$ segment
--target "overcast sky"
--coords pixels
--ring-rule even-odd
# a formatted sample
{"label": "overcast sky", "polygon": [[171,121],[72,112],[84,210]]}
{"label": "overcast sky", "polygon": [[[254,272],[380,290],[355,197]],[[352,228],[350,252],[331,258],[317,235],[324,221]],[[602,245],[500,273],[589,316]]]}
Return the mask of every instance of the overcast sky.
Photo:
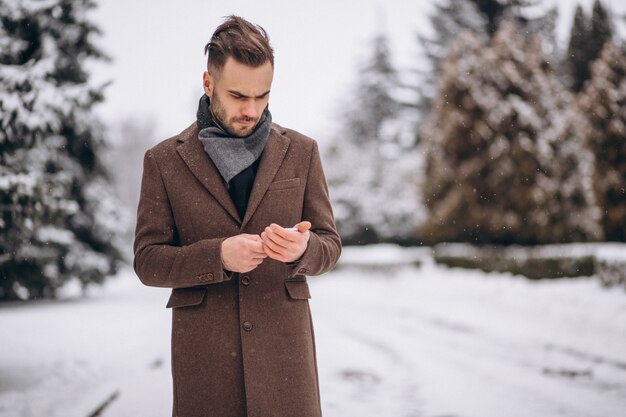
{"label": "overcast sky", "polygon": [[[94,75],[95,81],[112,80],[113,84],[107,90],[106,101],[99,109],[106,123],[112,123],[123,118],[153,118],[158,141],[177,133],[194,121],[197,101],[202,93],[201,79],[206,63],[204,46],[223,17],[230,14],[238,14],[268,30],[275,53],[275,73],[270,102],[274,122],[298,130],[323,142],[327,141],[336,123],[335,115],[341,103],[347,100],[361,61],[369,52],[368,44],[376,33],[381,31],[390,37],[394,62],[401,71],[418,65],[420,53],[416,40],[416,31],[428,31],[428,14],[432,11],[431,1],[381,0],[363,0],[267,1],[237,0],[217,1],[187,0],[179,2],[152,0],[97,0],[98,8],[91,14],[104,33],[97,43],[114,59],[110,64],[97,66]],[[559,38],[564,41],[572,20],[576,0],[555,0],[546,4],[560,4]],[[626,8],[624,0],[604,0],[610,9],[624,13]],[[593,0],[582,0],[582,4],[588,11]]]}

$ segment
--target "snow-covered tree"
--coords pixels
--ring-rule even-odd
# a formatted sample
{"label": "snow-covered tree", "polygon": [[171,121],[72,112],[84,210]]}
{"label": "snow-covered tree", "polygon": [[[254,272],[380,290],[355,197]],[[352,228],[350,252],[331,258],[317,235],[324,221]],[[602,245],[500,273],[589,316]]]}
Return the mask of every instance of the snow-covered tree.
{"label": "snow-covered tree", "polygon": [[602,224],[606,240],[626,241],[626,54],[612,42],[607,42],[600,56],[591,67],[592,77],[578,98],[581,114],[586,120],[584,135],[596,161],[594,180],[594,187],[599,205],[602,211]]}
{"label": "snow-covered tree", "polygon": [[392,64],[386,36],[378,35],[372,42],[373,52],[360,72],[354,90],[345,105],[340,130],[326,155],[329,186],[339,232],[346,243],[370,243],[380,241],[406,241],[414,237],[419,213],[418,196],[413,177],[419,161],[405,122],[404,109],[395,96],[399,89],[398,75]]}
{"label": "snow-covered tree", "polygon": [[586,16],[581,6],[577,6],[571,30],[569,42],[564,64],[568,79],[567,83],[573,91],[577,92],[581,91],[585,83],[590,77],[590,66],[597,58],[605,43],[612,39],[612,29],[611,16],[599,0],[595,0],[593,7],[592,15],[590,19]]}
{"label": "snow-covered tree", "polygon": [[595,0],[592,10],[589,45],[589,50],[590,54],[589,59],[590,64],[598,58],[605,44],[611,40],[613,36],[613,30],[612,17],[607,9],[603,5],[601,0]]}
{"label": "snow-covered tree", "polygon": [[594,201],[591,182],[593,158],[585,148],[575,125],[576,115],[573,96],[562,87],[542,50],[540,42],[520,35],[514,24],[503,25],[488,44],[469,32],[462,32],[444,61],[434,110],[422,129],[422,144],[426,155],[423,199],[429,210],[429,218],[422,229],[422,237],[428,241],[466,241],[482,243],[527,244],[598,239],[601,235],[599,224],[599,211]]}
{"label": "snow-covered tree", "polygon": [[430,67],[424,72],[422,81],[418,87],[419,97],[418,108],[427,113],[430,109],[432,100],[436,93],[435,89],[437,78],[440,73],[440,64],[449,46],[462,30],[469,30],[482,40],[486,41],[495,34],[501,23],[506,20],[516,22],[523,32],[532,36],[540,35],[546,49],[555,52],[556,47],[555,28],[558,12],[556,6],[542,13],[530,12],[541,4],[540,0],[438,0],[435,4],[435,9],[430,18],[430,24],[433,34],[429,36],[422,34],[418,34],[418,38]]}
{"label": "snow-covered tree", "polygon": [[569,41],[565,61],[565,69],[568,79],[567,83],[573,91],[580,91],[584,82],[589,78],[589,47],[588,42],[590,29],[589,24],[582,8],[579,4],[576,9],[573,23],[571,28]]}
{"label": "snow-covered tree", "polygon": [[550,47],[554,45],[555,39],[554,29],[557,16],[557,8],[553,7],[549,9],[542,14],[537,12],[538,7],[542,4],[542,0],[468,0],[476,6],[476,8],[485,19],[485,29],[489,36],[493,36],[498,30],[503,22],[514,21],[520,29],[521,33],[528,35],[540,36]]}
{"label": "snow-covered tree", "polygon": [[70,279],[77,279],[84,285],[100,281],[115,271],[121,255],[115,244],[121,221],[101,157],[105,149],[102,125],[94,115],[93,106],[103,99],[102,86],[90,86],[86,62],[106,58],[92,41],[98,30],[86,15],[95,6],[92,0],[1,1],[0,11],[0,299],[52,297],[57,289]]}
{"label": "snow-covered tree", "polygon": [[428,68],[421,71],[422,79],[417,88],[419,100],[417,107],[423,114],[427,114],[430,110],[432,102],[436,93],[436,84],[437,78],[440,73],[440,64],[449,46],[462,29],[472,30],[478,36],[486,36],[486,19],[477,9],[472,1],[464,0],[441,0],[434,3],[435,11],[429,16],[430,24],[433,34],[428,36],[418,32],[418,39],[428,63]]}

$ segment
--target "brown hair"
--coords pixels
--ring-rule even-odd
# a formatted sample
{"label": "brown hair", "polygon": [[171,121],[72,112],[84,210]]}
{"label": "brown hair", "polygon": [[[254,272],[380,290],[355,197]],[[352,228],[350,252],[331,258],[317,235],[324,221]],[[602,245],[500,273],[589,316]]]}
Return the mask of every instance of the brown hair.
{"label": "brown hair", "polygon": [[259,67],[269,60],[273,68],[274,62],[273,50],[269,43],[269,38],[266,32],[261,26],[253,24],[238,16],[232,15],[227,17],[223,23],[217,27],[210,40],[205,47],[205,54],[208,54],[207,68],[215,77],[222,70],[229,56],[234,58],[238,62],[251,67]]}

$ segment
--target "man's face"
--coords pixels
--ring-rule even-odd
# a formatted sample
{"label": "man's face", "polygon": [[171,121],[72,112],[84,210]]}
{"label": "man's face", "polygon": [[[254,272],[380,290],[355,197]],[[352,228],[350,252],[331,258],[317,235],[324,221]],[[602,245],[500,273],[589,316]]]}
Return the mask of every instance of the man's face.
{"label": "man's face", "polygon": [[210,99],[210,109],[213,117],[227,132],[234,136],[241,137],[249,135],[257,125],[263,112],[269,101],[269,95],[273,78],[273,67],[269,61],[262,65],[255,68],[244,65],[229,57],[226,62],[224,67],[219,74],[204,73],[203,81],[205,92]]}

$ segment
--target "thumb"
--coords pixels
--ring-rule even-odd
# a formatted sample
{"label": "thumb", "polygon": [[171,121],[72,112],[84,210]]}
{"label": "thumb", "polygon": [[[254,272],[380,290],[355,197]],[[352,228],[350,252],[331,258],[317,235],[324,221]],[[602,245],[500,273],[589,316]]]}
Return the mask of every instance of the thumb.
{"label": "thumb", "polygon": [[310,229],[312,225],[311,224],[311,223],[307,221],[303,221],[295,225],[294,227],[296,227],[300,233],[304,233]]}

